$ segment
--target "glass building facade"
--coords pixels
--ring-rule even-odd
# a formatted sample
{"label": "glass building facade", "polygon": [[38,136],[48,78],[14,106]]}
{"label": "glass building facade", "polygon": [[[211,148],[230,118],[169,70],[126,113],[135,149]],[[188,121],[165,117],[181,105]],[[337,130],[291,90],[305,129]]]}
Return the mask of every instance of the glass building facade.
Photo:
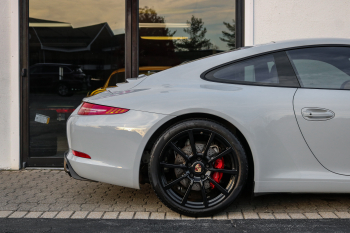
{"label": "glass building facade", "polygon": [[[166,0],[102,0],[98,1],[90,0],[78,0],[74,1],[64,0],[29,0],[28,35],[28,81],[23,98],[28,98],[27,104],[21,107],[27,108],[24,112],[27,122],[24,126],[28,138],[22,146],[27,148],[22,160],[29,166],[62,166],[64,152],[68,150],[66,134],[66,122],[71,112],[79,106],[83,98],[98,90],[103,91],[103,87],[113,86],[127,78],[142,74],[149,75],[195,59],[236,48],[236,1],[219,0],[215,1],[207,0],[180,0],[176,1]],[[128,10],[128,4],[133,4],[133,7]],[[130,60],[131,53],[137,56]],[[130,65],[132,65],[134,72],[130,72]]]}

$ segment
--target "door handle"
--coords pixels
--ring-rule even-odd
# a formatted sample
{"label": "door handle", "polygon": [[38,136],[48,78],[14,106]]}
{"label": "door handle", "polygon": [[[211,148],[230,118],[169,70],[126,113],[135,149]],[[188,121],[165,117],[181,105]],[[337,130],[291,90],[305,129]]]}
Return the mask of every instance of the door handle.
{"label": "door handle", "polygon": [[334,118],[335,114],[333,111],[327,109],[319,108],[303,108],[301,111],[303,118],[310,121],[322,121],[329,120],[333,118]]}

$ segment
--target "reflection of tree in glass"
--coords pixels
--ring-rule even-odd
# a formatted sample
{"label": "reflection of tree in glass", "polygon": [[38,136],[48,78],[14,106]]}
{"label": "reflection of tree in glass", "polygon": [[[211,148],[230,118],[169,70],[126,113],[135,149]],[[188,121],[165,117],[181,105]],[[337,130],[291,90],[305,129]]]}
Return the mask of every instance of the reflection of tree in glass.
{"label": "reflection of tree in glass", "polygon": [[230,32],[222,31],[223,37],[224,38],[220,37],[220,40],[226,42],[228,47],[231,49],[234,49],[236,47],[235,36],[236,36],[235,32],[236,30],[235,25],[235,21],[233,18],[233,22],[231,26],[231,24],[227,22],[223,22],[223,23],[227,28],[229,31]]}
{"label": "reflection of tree in glass", "polygon": [[207,30],[204,26],[203,28],[204,23],[201,18],[197,18],[193,15],[192,14],[191,20],[186,22],[191,26],[189,28],[185,28],[184,31],[185,33],[189,34],[189,38],[178,42],[176,44],[177,49],[181,51],[196,51],[206,49],[215,49],[216,47],[210,41],[210,39],[205,39],[205,35],[207,31]]}
{"label": "reflection of tree in glass", "polygon": [[[150,40],[141,38],[140,41],[140,48],[139,52],[140,60],[140,66],[155,65],[170,65],[169,61],[165,61],[164,58],[165,57],[173,56],[175,48],[174,44],[172,40]],[[159,16],[155,10],[146,6],[139,9],[139,23],[165,23],[165,20],[163,16]],[[142,27],[139,30],[140,37],[146,36],[149,37],[160,37],[158,36],[167,37],[172,37],[177,31],[172,32],[169,28],[164,27],[160,27],[154,28],[150,27],[146,28]]]}

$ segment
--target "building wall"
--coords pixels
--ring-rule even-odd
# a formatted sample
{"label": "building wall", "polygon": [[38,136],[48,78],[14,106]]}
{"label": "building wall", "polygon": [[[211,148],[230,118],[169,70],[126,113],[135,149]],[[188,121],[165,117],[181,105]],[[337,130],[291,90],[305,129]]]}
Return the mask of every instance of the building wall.
{"label": "building wall", "polygon": [[19,31],[18,8],[18,1],[12,0],[1,0],[0,9],[0,30],[1,34],[0,39],[0,169],[19,169],[20,150],[19,141],[19,126],[20,122],[19,113],[19,44]]}
{"label": "building wall", "polygon": [[350,0],[286,0],[245,0],[245,45],[249,45],[265,43],[272,41],[303,38],[327,37],[350,38]]}

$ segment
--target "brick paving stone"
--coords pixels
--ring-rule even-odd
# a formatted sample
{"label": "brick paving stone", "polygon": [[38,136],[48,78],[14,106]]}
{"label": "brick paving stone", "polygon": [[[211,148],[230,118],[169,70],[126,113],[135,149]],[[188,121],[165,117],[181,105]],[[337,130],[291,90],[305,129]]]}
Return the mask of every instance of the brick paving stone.
{"label": "brick paving stone", "polygon": [[228,215],[228,219],[243,219],[243,216],[241,212],[229,212]]}
{"label": "brick paving stone", "polygon": [[259,217],[257,213],[253,212],[243,212],[244,219],[259,219]]}
{"label": "brick paving stone", "polygon": [[290,216],[286,213],[274,213],[275,218],[278,219],[290,219]]}
{"label": "brick paving stone", "polygon": [[163,205],[163,206],[158,209],[157,211],[160,212],[168,212],[173,211],[171,209],[166,206]]}
{"label": "brick paving stone", "polygon": [[118,212],[120,211],[125,212],[126,208],[130,207],[130,205],[128,204],[114,204],[116,205],[112,205],[113,211]]}
{"label": "brick paving stone", "polygon": [[227,219],[227,213],[226,212],[222,212],[220,213],[219,213],[213,216],[213,219],[218,220],[222,220]]}
{"label": "brick paving stone", "polygon": [[[154,193],[149,184],[142,185],[140,190],[125,188],[113,185],[93,182],[83,182],[75,180],[67,176],[63,171],[41,170],[26,170],[22,171],[0,171],[0,216],[14,214],[12,211],[21,212],[28,212],[27,216],[37,217],[34,213],[45,212],[59,212],[55,218],[60,218],[60,216],[67,218],[71,217],[74,213],[83,211],[87,213],[84,218],[88,216],[91,211],[96,212],[105,212],[102,217],[112,215],[114,219],[118,216],[118,212],[130,212],[134,215],[137,212],[150,212],[149,218],[161,216],[166,219],[181,219],[180,215],[172,211],[161,203]],[[235,203],[227,208],[227,217],[230,219],[240,219],[244,218],[255,219],[266,216],[271,217],[270,212],[277,219],[288,219],[288,216],[293,219],[307,218],[350,218],[350,198],[343,194],[272,194],[270,195],[261,196],[253,199],[243,196],[237,199]],[[70,213],[66,217],[64,213]]]}
{"label": "brick paving stone", "polygon": [[102,218],[105,219],[116,219],[119,213],[120,212],[105,212],[105,213]]}
{"label": "brick paving stone", "polygon": [[70,217],[73,219],[84,219],[87,215],[89,212],[87,211],[77,211]]}
{"label": "brick paving stone", "polygon": [[120,212],[119,217],[118,215],[118,219],[132,219],[134,215],[134,212]]}
{"label": "brick paving stone", "polygon": [[133,206],[126,208],[126,210],[124,211],[129,212],[145,212],[146,209],[144,207],[140,206]]}
{"label": "brick paving stone", "polygon": [[304,213],[305,216],[309,219],[321,219],[322,217],[317,213]]}
{"label": "brick paving stone", "polygon": [[341,212],[335,211],[337,212],[333,212],[340,218],[350,218],[350,216],[349,212]]}
{"label": "brick paving stone", "polygon": [[34,208],[39,204],[35,203],[22,203],[20,204],[19,205],[18,210],[21,211],[29,211],[33,208]]}
{"label": "brick paving stone", "polygon": [[1,207],[0,210],[5,211],[16,211],[19,207],[19,205],[17,204],[8,204],[6,205]]}
{"label": "brick paving stone", "polygon": [[150,212],[136,212],[135,217],[134,215],[134,219],[148,219],[150,214]]}
{"label": "brick paving stone", "polygon": [[94,209],[99,205],[93,204],[82,204],[81,206],[81,210],[84,211],[94,211]]}
{"label": "brick paving stone", "polygon": [[100,219],[102,216],[104,212],[90,212],[88,216],[86,217],[89,219]]}
{"label": "brick paving stone", "polygon": [[39,204],[35,206],[30,209],[30,211],[35,211],[35,212],[39,211],[44,212],[49,210],[49,204]]}
{"label": "brick paving stone", "polygon": [[293,219],[306,219],[306,216],[304,214],[300,213],[289,213],[289,216]]}
{"label": "brick paving stone", "polygon": [[39,217],[42,218],[53,218],[59,213],[57,212],[45,212]]}
{"label": "brick paving stone", "polygon": [[10,216],[7,217],[10,218],[21,218],[25,216],[28,212],[26,211],[15,211],[17,212],[13,212]]}
{"label": "brick paving stone", "polygon": [[150,219],[164,219],[165,217],[165,213],[157,212],[152,212],[150,216]]}
{"label": "brick paving stone", "polygon": [[166,219],[169,220],[181,219],[181,218],[180,214],[179,214],[175,212],[166,212]]}
{"label": "brick paving stone", "polygon": [[214,219],[211,217],[196,217],[197,220],[203,220],[210,219]]}
{"label": "brick paving stone", "polygon": [[23,218],[37,218],[41,215],[42,215],[43,212],[30,212]]}
{"label": "brick paving stone", "polygon": [[332,212],[319,212],[319,215],[323,216],[321,217],[324,218],[337,218],[339,217]]}
{"label": "brick paving stone", "polygon": [[275,219],[274,215],[271,213],[258,213],[259,217],[262,219]]}
{"label": "brick paving stone", "polygon": [[13,211],[0,211],[0,218],[5,218],[9,216],[9,215],[13,213]]}
{"label": "brick paving stone", "polygon": [[108,212],[113,211],[112,205],[109,205],[103,204],[101,205],[94,209],[96,210],[93,211],[110,211]]}
{"label": "brick paving stone", "polygon": [[70,216],[75,212],[73,211],[62,211],[60,212],[59,212],[57,216],[54,218],[65,219],[70,218]]}
{"label": "brick paving stone", "polygon": [[81,209],[80,205],[78,204],[70,204],[67,206],[62,208],[63,211],[80,211]]}

